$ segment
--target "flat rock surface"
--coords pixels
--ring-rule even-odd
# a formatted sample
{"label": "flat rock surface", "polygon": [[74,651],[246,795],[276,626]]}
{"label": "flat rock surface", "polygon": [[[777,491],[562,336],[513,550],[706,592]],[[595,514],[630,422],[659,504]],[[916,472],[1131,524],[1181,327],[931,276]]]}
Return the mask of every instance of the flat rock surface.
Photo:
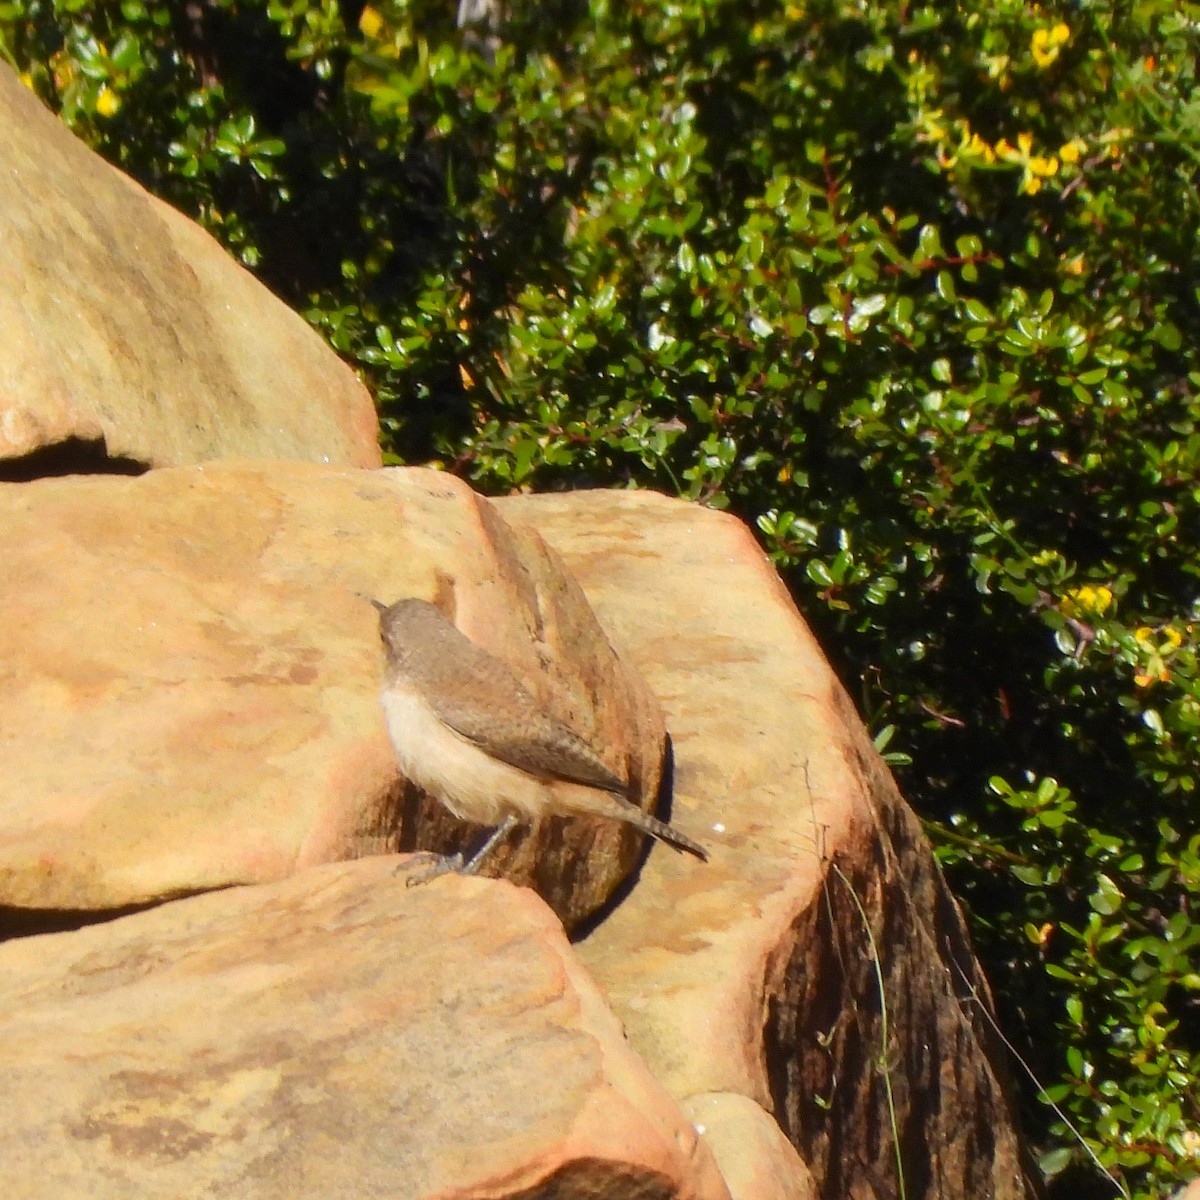
{"label": "flat rock surface", "polygon": [[307,870],[282,883],[200,896],[85,930],[16,940],[0,946],[0,1155],[8,1200],[82,1196],[126,1200],[134,1196],[274,1198],[469,1197],[534,1194],[595,1197],[672,1196],[684,1200],[724,1200],[727,1194],[704,1143],[632,1051],[549,910],[528,890],[476,879],[408,888],[392,857]]}
{"label": "flat rock surface", "polygon": [[301,317],[273,296],[196,224],[155,198],[88,149],[28,91],[8,64],[0,60],[0,410],[0,478],[7,460],[87,444],[89,470],[101,460],[128,467],[189,463],[225,456],[292,458],[363,467],[380,465],[375,410],[366,389]]}

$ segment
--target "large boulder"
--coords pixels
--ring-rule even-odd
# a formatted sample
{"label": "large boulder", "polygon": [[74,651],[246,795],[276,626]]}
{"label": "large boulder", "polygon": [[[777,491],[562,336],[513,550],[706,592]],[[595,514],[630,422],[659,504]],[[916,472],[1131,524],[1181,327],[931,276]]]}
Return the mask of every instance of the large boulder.
{"label": "large boulder", "polygon": [[1021,1149],[1007,1102],[1005,1052],[991,1025],[989,988],[972,953],[962,919],[921,830],[814,638],[746,526],[729,516],[645,492],[589,492],[508,498],[496,503],[506,517],[534,524],[577,574],[602,621],[661,700],[675,748],[674,794],[678,810],[715,824],[713,860],[700,870],[656,852],[651,862],[666,878],[650,877],[578,947],[649,1065],[699,1125],[723,1098],[721,1138],[712,1144],[728,1181],[750,1172],[728,1147],[765,1144],[764,1116],[799,1152],[823,1197],[898,1195],[898,1141],[908,1197],[1012,1200],[1031,1195],[1036,1172]]}
{"label": "large boulder", "polygon": [[228,456],[302,459],[339,465],[373,467],[380,464],[374,403],[364,387],[312,329],[232,259],[205,231],[95,155],[42,106],[7,64],[0,59],[0,400],[0,479],[83,469],[134,472],[147,466],[191,463]]}
{"label": "large boulder", "polygon": [[[494,507],[454,478],[429,470],[339,471],[310,464],[221,463],[161,470],[136,478],[76,477],[0,485],[0,520],[8,539],[8,569],[0,578],[0,653],[10,684],[0,691],[0,908],[27,928],[60,913],[108,913],[206,889],[277,879],[307,865],[402,848],[448,849],[477,833],[401,783],[379,704],[382,655],[374,597],[422,596],[442,603],[467,635],[511,664],[554,712],[556,703],[635,784],[644,806],[657,800],[666,750],[662,714],[649,688],[615,653],[573,577],[533,530],[502,521]],[[547,821],[535,837],[514,838],[496,854],[495,869],[538,886],[568,926],[594,914],[627,875],[643,845],[640,835],[612,823]]]}
{"label": "large boulder", "polygon": [[[287,1106],[247,1127],[238,1089],[276,1086],[265,1076],[201,1079],[129,1074],[144,1029],[166,1005],[165,1036],[210,1062],[185,1025],[209,1019],[221,980],[259,982],[316,952],[305,931],[321,917],[297,898],[368,879],[411,937],[449,955],[460,937],[497,977],[524,969],[504,952],[524,918],[506,916],[514,892],[506,884],[447,877],[413,890],[381,882],[402,858],[338,869],[320,863],[414,845],[437,809],[400,785],[379,709],[380,655],[375,613],[366,598],[449,597],[463,631],[532,675],[549,656],[619,659],[627,695],[648,689],[619,722],[643,748],[648,800],[663,716],[673,744],[671,819],[711,850],[707,864],[655,844],[632,875],[620,843],[590,822],[555,822],[498,865],[531,882],[574,928],[575,950],[622,1024],[635,1054],[702,1135],[736,1200],[896,1195],[901,1171],[911,1200],[1030,1195],[989,1020],[987,988],[929,848],[824,657],[747,529],[730,517],[647,493],[581,493],[480,502],[462,483],[431,472],[368,472],[295,464],[231,463],[153,472],[138,479],[66,479],[0,487],[7,570],[0,578],[0,737],[0,893],[10,928],[60,927],[179,894],[265,880],[261,911],[252,899],[197,898],[94,928],[3,946],[7,1011],[26,1013],[48,1047],[60,1031],[88,1029],[91,1010],[66,1004],[91,978],[141,980],[130,1020],[96,1044],[83,1099],[60,1088],[63,1108],[40,1124],[64,1161],[27,1160],[53,1180],[105,1138],[160,1138],[193,1154],[198,1179],[241,1130],[268,1156],[308,1128]],[[412,1017],[439,1065],[419,1099],[459,1140],[464,1164],[492,1132],[461,1092],[464,1078],[494,1079],[497,1103],[525,1106],[544,1093],[558,1128],[582,1110],[608,1121],[570,1080],[560,1079],[559,1034],[528,1030],[547,1056],[529,1055],[517,1080],[498,1054],[477,1055],[478,1021],[527,1029],[507,977],[482,1008],[414,998]],[[632,1150],[628,1177],[648,1194],[711,1195],[703,1162],[687,1147],[664,1168],[670,1116]],[[523,1168],[471,1195],[564,1195],[591,1142],[562,1157],[534,1124]],[[236,970],[221,956],[211,982],[171,973],[169,963],[210,943],[177,943],[171,922],[215,930],[226,916],[246,949]],[[529,584],[560,557],[579,582],[604,636],[542,633],[529,615],[552,593],[574,613],[573,584]],[[326,1052],[319,1023],[300,1015],[275,1059],[255,1071]],[[328,1140],[373,1181],[394,1148],[377,1140]],[[359,1026],[338,1047],[394,1080],[399,1068]],[[0,1031],[0,1073],[20,1097],[24,1041]],[[410,946],[372,916],[367,934],[380,963]],[[422,1162],[406,1195],[441,1195],[435,1166]],[[254,1006],[235,1033],[240,1046],[269,1038]],[[240,1196],[275,1195],[262,1180],[232,1173],[226,1186]],[[367,1009],[380,1002],[355,969],[345,988]],[[606,671],[566,665],[567,675],[593,688]],[[404,1040],[405,1011],[384,1006],[381,1019]],[[308,985],[336,1009],[338,982]],[[321,943],[336,966],[341,933]],[[446,1029],[420,1024],[433,1004]],[[17,1122],[23,1147],[37,1130]],[[358,942],[347,962],[370,960]],[[533,869],[518,856],[536,843]],[[591,629],[565,617],[557,629]]]}
{"label": "large boulder", "polygon": [[619,1025],[549,911],[527,890],[473,879],[409,889],[389,858],[302,871],[283,883],[211,893],[69,935],[33,937],[0,945],[0,1148],[6,1200],[127,1200],[131,1197],[357,1200],[362,1197],[588,1196],[600,1200],[669,1195],[684,1200],[729,1200],[706,1144],[623,1038]]}

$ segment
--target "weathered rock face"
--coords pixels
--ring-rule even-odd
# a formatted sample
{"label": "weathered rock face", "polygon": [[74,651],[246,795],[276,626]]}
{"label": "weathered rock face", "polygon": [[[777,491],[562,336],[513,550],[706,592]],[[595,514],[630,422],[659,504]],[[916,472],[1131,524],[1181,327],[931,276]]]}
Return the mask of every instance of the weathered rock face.
{"label": "weathered rock face", "polygon": [[[382,654],[372,596],[437,596],[467,635],[514,666],[530,684],[545,683],[542,702],[578,728],[651,805],[659,792],[665,741],[661,712],[645,684],[621,664],[573,579],[533,530],[510,527],[463,483],[434,471],[338,472],[301,464],[218,464],[158,471],[135,479],[76,477],[0,486],[0,523],[7,533],[8,569],[0,582],[0,656],[9,677],[0,697],[0,906],[15,917],[118,909],[211,888],[280,878],[301,866],[393,849],[461,846],[473,833],[439,804],[400,787],[379,704]],[[534,882],[569,926],[594,913],[626,875],[643,845],[639,834],[611,823],[546,821],[538,833],[500,849],[494,866],[518,881]]]}
{"label": "weathered rock face", "polygon": [[[610,1195],[719,1195],[678,1114],[698,1126],[735,1200],[896,1196],[898,1171],[880,1061],[891,1080],[907,1196],[927,1200],[1029,1196],[982,1006],[987,992],[929,850],[822,655],[745,527],[723,515],[645,493],[579,493],[478,503],[461,483],[430,472],[370,472],[242,462],[154,472],[138,479],[69,479],[0,488],[7,570],[0,578],[0,895],[11,910],[98,910],[246,881],[293,879],[172,904],[95,928],[0,945],[0,1014],[0,1097],[40,1096],[45,1117],[5,1116],[29,1171],[82,1194],[72,1162],[98,1162],[132,1194],[177,1194],[140,1171],[151,1154],[186,1155],[191,1176],[244,1196],[285,1194],[310,1137],[326,1157],[312,1178],[338,1196],[344,1157],[380,1192],[399,1164],[415,1182],[399,1195],[455,1195],[447,1172],[481,1168],[466,1196],[590,1195],[597,1161]],[[647,684],[628,743],[653,791],[660,701],[674,746],[672,820],[711,849],[708,864],[656,845],[599,916],[578,926],[575,951],[622,1022],[632,1048],[680,1110],[667,1116],[613,1047],[600,1051],[538,1018],[553,972],[512,949],[541,907],[503,884],[447,877],[413,890],[391,882],[395,859],[321,868],[325,861],[390,849],[435,815],[399,790],[379,707],[380,649],[370,594],[388,602],[406,594],[450,600],[465,633],[530,672],[579,647],[590,666],[563,668],[585,701],[608,686],[608,639]],[[558,823],[538,852],[576,896],[593,870],[621,877],[621,848],[601,842],[606,830]],[[360,1087],[350,1068],[369,1074],[361,1138],[348,1114],[323,1132],[301,1099]],[[103,1030],[77,1092],[44,1065],[61,1033]],[[579,616],[546,551],[521,526],[535,528],[575,573],[607,636]],[[422,1130],[422,1149],[398,1157],[378,1113]],[[428,1044],[437,1069],[420,1088],[404,1082]],[[452,983],[465,958],[481,963],[480,982]],[[223,1174],[222,1157],[239,1138],[250,1150]],[[32,1152],[40,1128],[63,1160]],[[510,1074],[508,1036],[530,1052]],[[152,1053],[138,1048],[148,1026],[164,1030]],[[105,1006],[125,1001],[129,1019],[110,1025]],[[534,873],[553,903],[562,902],[542,865]],[[515,1115],[479,1114],[484,1094]],[[561,993],[587,991],[563,965]],[[86,1003],[93,978],[115,998]],[[30,1079],[44,1070],[59,1086],[42,1092]],[[223,1058],[222,1045],[268,1049]],[[496,1024],[482,1056],[477,1026]],[[161,1057],[184,1068],[154,1075]],[[610,1148],[632,1139],[628,1162]]]}
{"label": "weathered rock face", "polygon": [[[898,1195],[896,1158],[879,1061],[888,1063],[908,1197],[985,1196],[1007,1200],[1032,1194],[1002,1087],[999,1051],[983,1012],[988,990],[969,949],[960,914],[936,867],[929,846],[810,633],[746,528],[729,517],[645,493],[591,493],[498,500],[501,512],[537,526],[577,574],[598,614],[661,699],[675,747],[675,804],[717,822],[712,861],[699,870],[656,853],[634,894],[578,946],[650,1067],[699,1123],[716,1096],[741,1098],[725,1114],[714,1150],[729,1182],[749,1169],[727,1147],[762,1141],[761,1111],[788,1135],[826,1198]],[[886,1047],[873,956],[879,952],[889,1035]],[[804,1196],[801,1190],[752,1193]]]}
{"label": "weathered rock face", "polygon": [[[135,471],[144,466],[191,463],[224,456],[292,458],[363,467],[378,465],[377,424],[371,396],[302,318],[274,297],[195,224],[152,196],[86,148],[24,87],[7,63],[0,61],[0,414],[0,478],[21,478],[68,469]],[[38,454],[33,467],[14,461]]]}
{"label": "weathered rock face", "polygon": [[15,940],[0,947],[0,1150],[8,1200],[78,1197],[121,1200],[134,1196],[278,1198],[585,1196],[611,1200],[640,1196],[727,1200],[728,1193],[703,1141],[635,1054],[548,910],[529,891],[474,879],[407,889],[391,858],[304,871],[282,883],[197,897],[76,933]]}

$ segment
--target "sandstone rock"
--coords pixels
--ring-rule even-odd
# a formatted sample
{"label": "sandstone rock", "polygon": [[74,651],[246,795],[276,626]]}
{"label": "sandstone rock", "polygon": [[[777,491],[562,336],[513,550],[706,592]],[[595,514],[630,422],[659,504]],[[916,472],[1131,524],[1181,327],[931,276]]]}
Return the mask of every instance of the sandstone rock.
{"label": "sandstone rock", "polygon": [[[822,1196],[896,1196],[896,1158],[878,1062],[886,1061],[894,1095],[908,1197],[1013,1199],[1029,1195],[1029,1170],[1008,1115],[1002,1053],[982,1010],[989,997],[956,908],[916,820],[898,793],[838,681],[749,532],[732,518],[643,492],[594,492],[507,498],[497,503],[503,515],[535,525],[575,571],[600,617],[663,703],[675,750],[675,804],[714,822],[712,861],[699,870],[656,853],[633,895],[578,946],[642,1055],[676,1098],[733,1092],[772,1114],[810,1169]],[[884,1046],[872,947],[880,956],[890,1038]]]}
{"label": "sandstone rock", "polygon": [[687,1098],[682,1107],[713,1154],[732,1196],[739,1200],[819,1200],[820,1194],[810,1172],[773,1117],[747,1097],[733,1093],[708,1093]]}
{"label": "sandstone rock", "polygon": [[[307,324],[246,272],[200,227],[146,192],[83,145],[25,88],[8,64],[0,61],[0,417],[0,478],[22,478],[74,469],[137,471],[141,466],[190,463],[223,456],[293,458],[364,467],[380,464],[374,406],[365,388]],[[11,462],[38,453],[36,469]]]}
{"label": "sandstone rock", "polygon": [[586,1196],[599,1200],[668,1195],[685,1200],[725,1200],[728,1194],[703,1142],[637,1057],[550,913],[530,891],[474,879],[407,889],[391,858],[303,870],[285,882],[195,897],[87,930],[10,941],[0,949],[0,1151],[7,1200],[150,1196],[272,1198]]}
{"label": "sandstone rock", "polygon": [[[651,1072],[706,1134],[736,1199],[895,1196],[897,1168],[880,1062],[891,1081],[909,1198],[1016,1200],[1030,1194],[984,1009],[987,991],[927,845],[819,650],[747,530],[729,517],[642,492],[506,498],[495,505],[504,518],[536,527],[575,572],[608,634],[662,703],[674,746],[673,819],[713,851],[707,865],[657,846],[600,917],[582,924],[577,948]],[[391,789],[394,769],[379,713],[375,612],[354,593],[435,595],[453,578],[458,621],[470,635],[537,659],[536,629],[494,602],[496,579],[510,596],[540,551],[514,549],[514,569],[461,484],[441,476],[230,464],[122,480],[64,480],[0,490],[10,572],[0,579],[0,656],[10,676],[0,694],[0,885],[5,903],[84,909],[282,875],[307,864],[391,847],[397,818],[417,811]],[[431,885],[468,907],[488,884],[447,878]],[[873,954],[879,953],[890,1036],[884,1045]],[[505,944],[506,928],[492,919],[481,955]],[[616,855],[585,839],[585,870]],[[423,930],[438,946],[459,936],[460,925]],[[520,1087],[538,1092],[547,1073],[534,1067]],[[478,1070],[464,1047],[452,1070]],[[88,753],[74,746],[86,717]]]}
{"label": "sandstone rock", "polygon": [[[459,845],[473,833],[438,804],[401,789],[379,702],[382,651],[371,596],[440,595],[468,636],[513,663],[526,679],[552,683],[542,701],[581,728],[651,803],[660,786],[664,736],[661,714],[646,686],[623,668],[574,582],[532,530],[512,530],[462,482],[432,471],[340,472],[305,464],[218,464],[157,471],[136,479],[76,477],[0,486],[0,523],[6,531],[7,570],[0,580],[0,656],[9,677],[0,697],[0,907],[36,915],[111,910],[232,884],[276,879],[306,865],[402,847]],[[569,925],[594,912],[627,873],[643,844],[639,834],[608,822],[553,821],[496,854],[495,869],[537,884]]]}

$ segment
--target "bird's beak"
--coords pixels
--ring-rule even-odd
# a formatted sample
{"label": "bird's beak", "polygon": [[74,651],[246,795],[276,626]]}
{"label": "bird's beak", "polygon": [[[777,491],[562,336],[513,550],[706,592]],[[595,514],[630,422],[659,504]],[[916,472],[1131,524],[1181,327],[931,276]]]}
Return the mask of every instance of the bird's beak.
{"label": "bird's beak", "polygon": [[390,606],[362,592],[355,591],[354,593],[358,598],[369,601],[381,614],[387,611]]}

